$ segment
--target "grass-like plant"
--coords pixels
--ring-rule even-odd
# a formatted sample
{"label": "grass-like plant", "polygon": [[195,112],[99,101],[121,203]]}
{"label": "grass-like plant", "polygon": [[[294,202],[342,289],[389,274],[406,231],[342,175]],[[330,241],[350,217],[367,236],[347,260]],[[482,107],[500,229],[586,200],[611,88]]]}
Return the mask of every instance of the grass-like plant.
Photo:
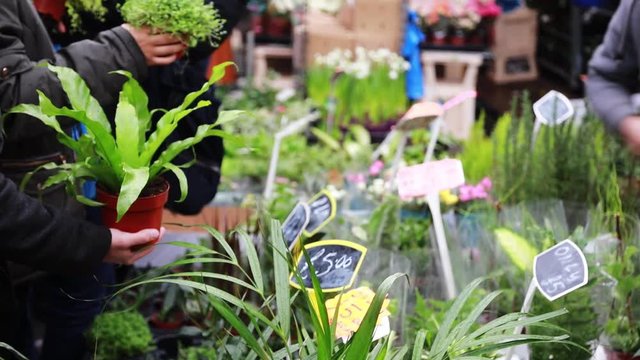
{"label": "grass-like plant", "polygon": [[[492,358],[496,351],[519,344],[554,342],[568,344],[566,335],[559,336],[537,335],[531,331],[525,335],[512,333],[517,326],[548,327],[544,321],[566,313],[562,310],[538,316],[517,313],[509,314],[483,325],[477,325],[476,320],[500,293],[494,292],[480,298],[476,304],[470,304],[470,295],[483,280],[477,280],[464,290],[445,314],[430,347],[425,349],[426,332],[419,331],[410,354],[411,345],[395,346],[393,335],[373,342],[373,334],[381,307],[393,284],[402,274],[391,275],[380,284],[359,328],[346,343],[336,338],[336,322],[331,323],[330,318],[337,318],[337,314],[329,314],[325,305],[326,295],[322,292],[314,271],[310,272],[314,291],[298,291],[289,286],[289,274],[296,270],[283,239],[279,222],[272,220],[265,237],[267,246],[272,254],[272,279],[269,279],[261,261],[265,254],[259,256],[252,238],[242,231],[237,231],[237,240],[244,245],[246,257],[244,266],[221,234],[212,228],[206,227],[219,247],[219,251],[199,245],[180,243],[173,243],[191,249],[190,256],[167,266],[169,268],[198,263],[206,264],[215,263],[227,264],[239,270],[240,276],[231,276],[220,273],[201,271],[186,271],[157,276],[129,285],[119,292],[145,284],[171,283],[197,290],[206,297],[225,324],[224,335],[216,340],[217,359],[272,359],[345,359],[354,360],[377,359],[431,359],[440,360]],[[234,284],[236,291],[233,295],[211,280]],[[469,310],[463,317],[460,312],[463,307]]]}
{"label": "grass-like plant", "polygon": [[[422,359],[432,360],[493,359],[497,351],[510,348],[517,345],[543,343],[558,343],[570,346],[578,346],[568,340],[569,335],[538,335],[533,331],[536,327],[558,331],[558,327],[548,324],[546,321],[568,313],[566,309],[558,310],[537,316],[521,313],[510,313],[497,318],[481,326],[476,326],[478,319],[485,311],[488,306],[500,295],[501,291],[495,291],[488,294],[469,311],[467,302],[473,299],[472,295],[485,279],[479,278],[470,283],[459,295],[448,310],[439,326],[433,343],[424,352]],[[418,332],[413,354],[415,359],[419,359],[426,336],[426,331],[422,330]],[[521,329],[526,327],[530,328],[526,334],[515,333],[517,329]]]}
{"label": "grass-like plant", "polygon": [[[76,192],[78,182],[88,179],[97,181],[98,185],[118,196],[117,208],[118,220],[124,215],[146,186],[168,171],[174,172],[180,184],[183,199],[188,191],[186,177],[181,168],[171,163],[177,155],[195,145],[207,137],[224,135],[216,126],[240,116],[238,111],[221,112],[216,123],[200,125],[193,136],[170,144],[164,144],[169,135],[176,129],[180,120],[195,110],[211,105],[210,101],[203,100],[196,102],[199,96],[206,92],[213,84],[224,76],[225,68],[232,63],[225,63],[215,67],[211,77],[200,89],[187,95],[181,105],[170,110],[157,110],[149,111],[147,95],[139,84],[128,72],[120,71],[115,72],[127,78],[122,89],[114,119],[115,129],[96,99],[91,96],[89,88],[80,76],[71,69],[49,65],[49,69],[55,72],[72,107],[57,107],[42,91],[38,90],[39,105],[22,104],[13,108],[9,113],[30,115],[40,120],[55,131],[60,142],[75,152],[77,161],[73,163],[56,164],[52,163],[44,165],[43,169],[55,169],[60,172],[50,177],[42,186],[42,190],[58,184],[67,184],[67,189],[80,201],[89,205],[101,205]],[[64,132],[59,121],[62,116],[74,119],[86,127],[86,132],[77,141]],[[152,115],[156,112],[164,112],[157,122],[152,123]],[[23,182],[24,186],[31,176],[26,176]]]}
{"label": "grass-like plant", "polygon": [[217,44],[223,36],[223,27],[225,20],[221,18],[218,11],[211,3],[207,3],[203,0],[127,0],[120,8],[124,21],[138,27],[149,27],[157,32],[168,33],[185,39],[190,47],[194,46],[203,41],[208,41],[213,45]]}

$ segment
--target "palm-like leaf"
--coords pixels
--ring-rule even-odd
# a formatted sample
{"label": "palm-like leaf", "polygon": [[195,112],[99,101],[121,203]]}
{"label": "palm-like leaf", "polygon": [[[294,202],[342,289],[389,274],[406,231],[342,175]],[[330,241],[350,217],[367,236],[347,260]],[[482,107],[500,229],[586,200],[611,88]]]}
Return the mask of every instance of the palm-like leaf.
{"label": "palm-like leaf", "polygon": [[[118,222],[138,197],[147,184],[166,171],[172,171],[179,181],[182,201],[186,196],[188,190],[186,177],[181,169],[191,164],[178,167],[170,163],[179,153],[192,147],[208,137],[225,135],[222,131],[213,129],[219,124],[201,125],[194,136],[171,144],[158,157],[157,152],[182,119],[197,109],[210,105],[210,101],[200,101],[195,104],[196,100],[224,75],[225,68],[232,63],[225,63],[214,67],[210,80],[204,84],[200,90],[188,94],[179,107],[164,112],[147,140],[146,135],[152,128],[151,120],[153,112],[148,110],[148,98],[139,83],[126,71],[113,72],[127,78],[120,93],[114,121],[115,134],[98,101],[91,96],[89,88],[78,74],[71,69],[49,65],[49,69],[56,73],[72,107],[57,107],[43,92],[38,91],[39,105],[21,104],[10,110],[9,114],[23,114],[37,118],[55,131],[60,142],[75,152],[78,162],[73,166],[65,164],[59,166],[60,172],[45,183],[45,187],[66,183],[68,190],[84,203],[94,205],[98,204],[75,192],[77,182],[93,178],[110,192],[118,194],[117,215]],[[75,140],[65,133],[57,119],[59,116],[74,119],[85,126],[87,133]],[[239,112],[222,112],[220,121],[225,122],[232,121],[239,117]],[[48,165],[48,169],[54,169],[54,165]]]}

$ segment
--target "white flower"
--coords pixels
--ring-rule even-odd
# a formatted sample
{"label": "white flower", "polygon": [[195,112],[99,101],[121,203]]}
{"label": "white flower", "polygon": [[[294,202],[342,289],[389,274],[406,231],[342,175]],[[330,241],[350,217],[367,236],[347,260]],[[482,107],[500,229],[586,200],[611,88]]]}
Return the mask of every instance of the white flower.
{"label": "white flower", "polygon": [[339,200],[343,198],[346,194],[347,193],[343,190],[341,190],[337,189],[334,185],[328,185],[327,188],[327,190],[332,196],[335,200]]}

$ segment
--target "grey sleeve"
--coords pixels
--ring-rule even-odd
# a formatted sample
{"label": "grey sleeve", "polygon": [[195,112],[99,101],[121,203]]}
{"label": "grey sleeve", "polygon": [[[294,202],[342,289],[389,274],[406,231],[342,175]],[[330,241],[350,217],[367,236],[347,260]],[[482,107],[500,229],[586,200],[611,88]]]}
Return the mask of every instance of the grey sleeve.
{"label": "grey sleeve", "polygon": [[608,128],[617,132],[620,123],[624,118],[635,113],[631,98],[632,93],[638,88],[638,48],[640,37],[640,4],[633,5],[635,0],[623,0],[620,4],[610,23],[603,42],[596,50],[589,64],[589,71],[586,86],[586,92],[588,99],[596,112],[604,121]]}

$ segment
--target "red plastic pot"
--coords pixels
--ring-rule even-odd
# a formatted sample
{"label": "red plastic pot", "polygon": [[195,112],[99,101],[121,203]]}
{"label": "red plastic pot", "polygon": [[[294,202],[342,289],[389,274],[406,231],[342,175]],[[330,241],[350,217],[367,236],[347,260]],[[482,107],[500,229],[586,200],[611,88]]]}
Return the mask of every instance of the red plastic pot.
{"label": "red plastic pot", "polygon": [[185,321],[185,314],[182,312],[175,312],[170,314],[169,318],[162,320],[159,313],[153,313],[150,319],[150,322],[153,327],[157,329],[169,330],[173,330],[178,329],[182,327]]}
{"label": "red plastic pot", "polygon": [[104,204],[101,213],[103,224],[108,227],[128,232],[137,232],[143,229],[151,228],[160,229],[162,221],[163,209],[168,199],[169,185],[166,181],[162,180],[163,181],[155,186],[159,189],[149,196],[142,196],[135,201],[119,222],[116,222],[117,216],[117,195],[109,194],[98,186],[97,193],[97,201]]}
{"label": "red plastic pot", "polygon": [[613,350],[607,347],[604,347],[604,351],[606,356],[606,360],[636,360],[640,359],[640,357],[634,357],[633,354],[620,352],[618,351]]}

